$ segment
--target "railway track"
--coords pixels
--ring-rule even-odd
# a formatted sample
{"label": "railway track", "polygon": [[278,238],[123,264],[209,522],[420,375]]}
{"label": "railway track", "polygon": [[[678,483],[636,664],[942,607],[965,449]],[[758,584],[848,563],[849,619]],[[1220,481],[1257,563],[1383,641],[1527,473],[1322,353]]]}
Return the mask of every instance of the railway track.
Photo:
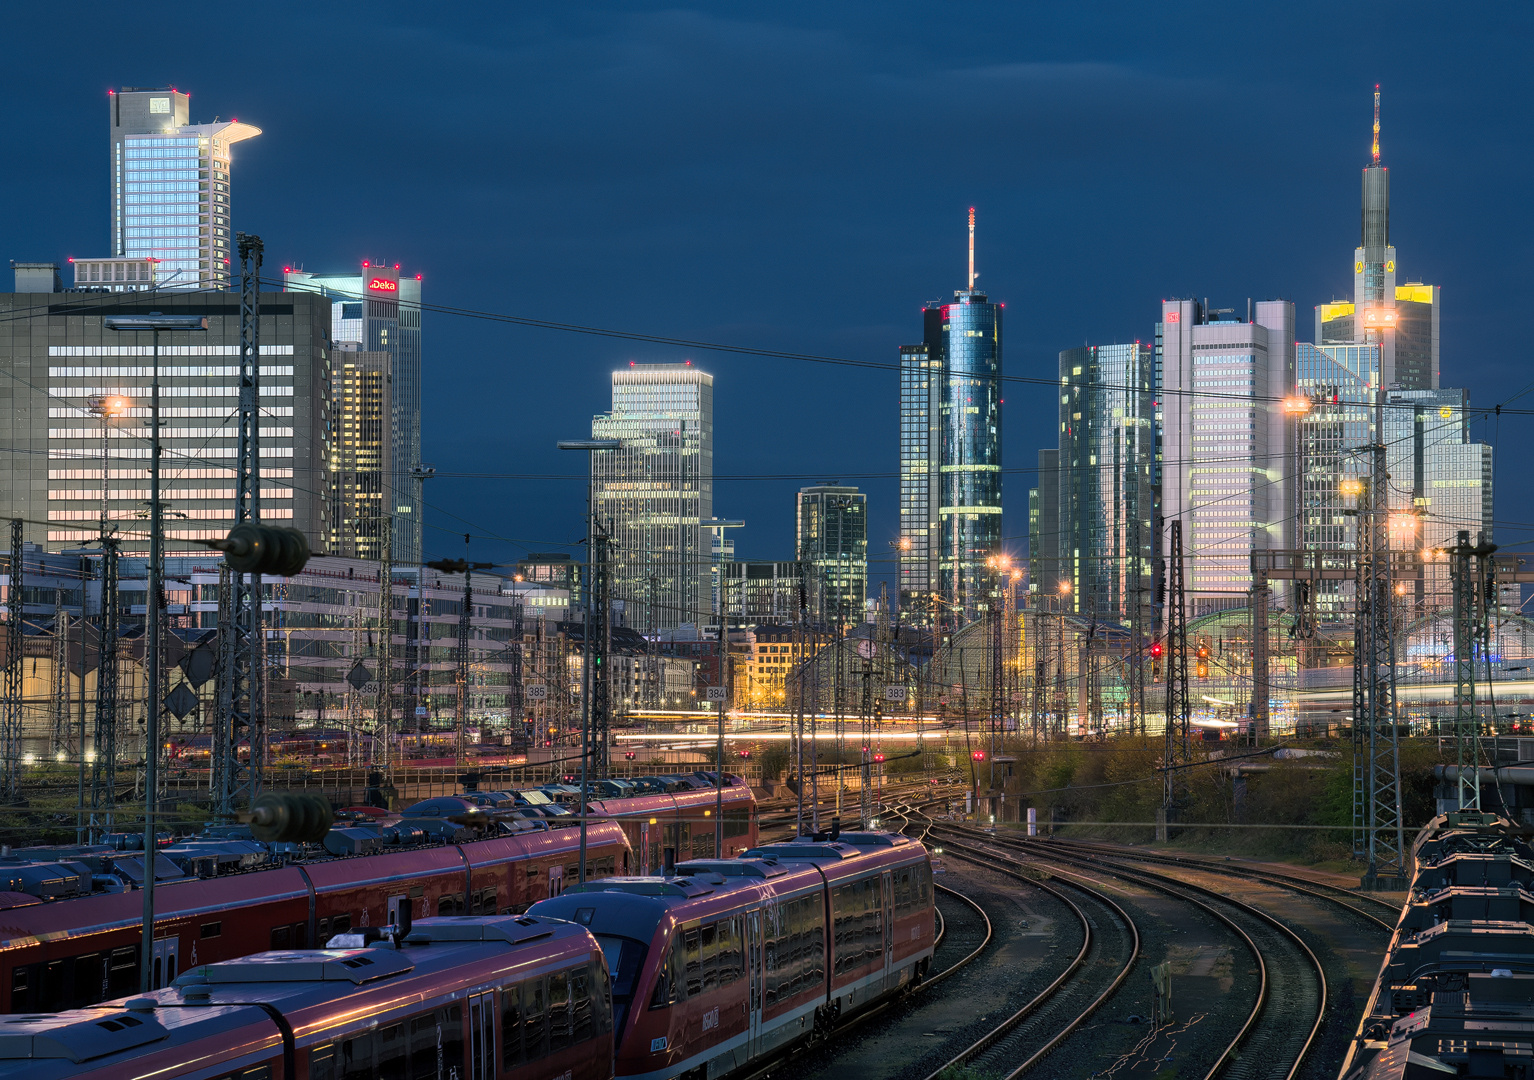
{"label": "railway track", "polygon": [[1311,878],[1265,870],[1230,860],[1184,855],[1161,855],[1150,852],[1132,851],[1104,844],[1093,844],[1078,840],[1038,840],[1046,849],[1059,848],[1089,858],[1103,858],[1146,863],[1257,881],[1345,908],[1388,933],[1393,933],[1402,911],[1399,904]]}
{"label": "railway track", "polygon": [[[1271,1076],[1296,1077],[1318,1035],[1326,1011],[1327,987],[1324,969],[1315,954],[1291,928],[1259,908],[1200,885],[1148,869],[1126,867],[1127,858],[1114,859],[1099,852],[1090,856],[1056,848],[1053,842],[993,836],[977,830],[935,822],[933,833],[975,845],[991,858],[1008,861],[1021,870],[1031,863],[1049,863],[1055,872],[1065,875],[1084,866],[1169,895],[1201,908],[1231,930],[1253,956],[1260,980],[1255,1004],[1243,1024],[1205,1075],[1207,1080]],[[945,839],[945,849],[955,842]]]}
{"label": "railway track", "polygon": [[[1141,952],[1139,930],[1128,914],[1107,895],[1081,883],[1042,882],[1024,873],[995,867],[981,850],[965,844],[945,841],[945,854],[986,867],[1047,892],[1061,902],[1081,923],[1082,946],[1063,971],[1041,992],[931,1074],[929,1080],[966,1069],[980,1075],[991,1075],[1008,1080],[1021,1076],[1046,1057],[1120,988]],[[918,829],[918,838],[925,840],[933,828],[930,821],[909,822],[907,828]]]}

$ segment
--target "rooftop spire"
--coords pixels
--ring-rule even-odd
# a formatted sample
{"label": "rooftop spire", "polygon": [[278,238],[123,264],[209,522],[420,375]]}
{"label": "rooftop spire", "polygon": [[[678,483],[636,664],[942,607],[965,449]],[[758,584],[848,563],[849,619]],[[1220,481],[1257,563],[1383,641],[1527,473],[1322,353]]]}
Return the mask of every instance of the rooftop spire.
{"label": "rooftop spire", "polygon": [[975,268],[975,207],[970,207],[969,212],[968,224],[969,228],[969,263],[968,286],[969,290],[973,291],[976,277]]}
{"label": "rooftop spire", "polygon": [[1379,143],[1380,127],[1380,86],[1376,84],[1374,95],[1374,109],[1372,155],[1372,160],[1375,165],[1379,165],[1380,157],[1380,147]]}

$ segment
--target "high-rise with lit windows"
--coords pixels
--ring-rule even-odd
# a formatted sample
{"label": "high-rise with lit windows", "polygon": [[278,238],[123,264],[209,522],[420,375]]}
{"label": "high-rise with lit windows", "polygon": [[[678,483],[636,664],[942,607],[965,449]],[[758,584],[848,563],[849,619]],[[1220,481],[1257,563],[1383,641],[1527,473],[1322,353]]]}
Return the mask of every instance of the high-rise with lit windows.
{"label": "high-rise with lit windows", "polygon": [[337,345],[337,363],[332,367],[337,405],[334,473],[337,505],[332,550],[366,558],[379,558],[383,511],[391,513],[392,559],[399,564],[419,563],[423,546],[422,484],[411,473],[421,462],[421,390],[422,380],[421,275],[401,274],[399,266],[363,261],[360,273],[327,274],[284,268],[286,289],[321,293],[332,300],[330,336]]}
{"label": "high-rise with lit windows", "polygon": [[1361,240],[1352,258],[1353,301],[1336,300],[1316,307],[1315,343],[1323,345],[1366,341],[1371,332],[1378,334],[1382,352],[1384,389],[1428,390],[1440,386],[1440,325],[1441,299],[1439,286],[1413,282],[1397,285],[1397,251],[1390,241],[1389,170],[1381,162],[1379,135],[1379,93],[1376,87],[1374,128],[1370,162],[1362,170]]}
{"label": "high-rise with lit windows", "polygon": [[[231,222],[231,184],[232,146],[261,134],[258,127],[232,120],[190,124],[190,94],[171,88],[125,88],[109,92],[111,173],[111,254],[121,259],[155,259],[155,281],[160,288],[228,288],[233,237]],[[125,273],[134,268],[129,262],[107,264],[114,273]]]}
{"label": "high-rise with lit windows", "polygon": [[797,559],[804,565],[810,618],[817,623],[844,628],[862,623],[867,589],[867,496],[855,487],[823,483],[799,490],[796,500]]}
{"label": "high-rise with lit windows", "polygon": [[713,377],[687,364],[634,364],[612,373],[611,410],[592,419],[592,438],[620,440],[621,448],[590,453],[596,516],[610,539],[611,595],[615,601],[623,601],[629,626],[666,631],[686,622],[699,626],[714,618],[713,578],[716,565],[707,524],[712,519]]}
{"label": "high-rise with lit windows", "polygon": [[1230,309],[1211,311],[1196,300],[1166,300],[1157,328],[1156,365],[1161,374],[1160,411],[1163,418],[1161,495],[1163,520],[1181,519],[1190,616],[1245,605],[1251,579],[1249,558],[1252,548],[1285,548],[1292,526],[1285,465],[1291,433],[1284,421],[1283,398],[1292,392],[1295,366],[1294,307],[1290,301],[1259,301],[1249,322]]}
{"label": "high-rise with lit windows", "polygon": [[974,209],[970,213],[969,287],[955,291],[952,303],[933,301],[923,307],[923,343],[900,348],[901,572],[900,591],[903,604],[912,610],[912,623],[930,620],[954,629],[978,617],[996,601],[997,578],[991,559],[1001,553],[1002,512],[1000,424],[1003,308],[974,286]]}

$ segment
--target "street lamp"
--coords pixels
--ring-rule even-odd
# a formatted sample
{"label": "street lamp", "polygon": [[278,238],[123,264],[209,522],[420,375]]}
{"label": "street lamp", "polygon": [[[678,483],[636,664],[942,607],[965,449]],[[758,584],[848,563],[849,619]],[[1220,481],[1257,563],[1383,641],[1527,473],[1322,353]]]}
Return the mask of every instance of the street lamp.
{"label": "street lamp", "polygon": [[584,600],[583,651],[583,690],[582,751],[580,777],[580,833],[578,882],[583,885],[587,877],[587,810],[588,770],[592,713],[593,675],[591,668],[591,640],[593,617],[594,554],[596,526],[595,499],[594,454],[599,451],[617,450],[623,445],[618,439],[559,440],[557,449],[588,452],[588,496],[587,575]]}
{"label": "street lamp", "polygon": [[[146,641],[148,687],[145,748],[145,793],[143,898],[140,984],[141,992],[153,990],[154,906],[155,880],[155,807],[158,779],[159,733],[160,601],[162,590],[162,567],[163,523],[160,496],[160,454],[159,338],[162,331],[207,331],[207,317],[189,316],[167,316],[153,311],[145,316],[106,316],[102,322],[108,330],[127,332],[151,332],[153,341],[151,377],[150,545],[146,607]],[[103,461],[103,489],[106,482],[106,465]]]}

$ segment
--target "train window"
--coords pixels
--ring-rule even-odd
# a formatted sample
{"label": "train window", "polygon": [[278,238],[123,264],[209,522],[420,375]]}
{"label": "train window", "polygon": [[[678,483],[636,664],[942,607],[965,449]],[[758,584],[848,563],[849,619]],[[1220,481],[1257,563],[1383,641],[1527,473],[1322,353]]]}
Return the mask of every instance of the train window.
{"label": "train window", "polygon": [[612,1031],[614,1018],[614,997],[608,971],[605,966],[593,960],[587,964],[598,1033],[606,1033]]}
{"label": "train window", "polygon": [[289,949],[290,945],[290,928],[285,925],[272,928],[270,934],[270,949],[275,950]]}
{"label": "train window", "polygon": [[103,955],[93,953],[73,958],[72,972],[66,971],[67,1000],[58,1007],[80,1008],[104,999],[105,983],[106,976]]}
{"label": "train window", "polygon": [[743,952],[738,918],[733,916],[718,923],[719,986],[727,986],[743,975]]}
{"label": "train window", "polygon": [[590,972],[586,967],[573,969],[570,975],[570,986],[573,1040],[577,1045],[593,1039],[595,1032],[592,996],[592,988]]}
{"label": "train window", "polygon": [[[462,1005],[455,1004],[436,1010],[438,1025],[441,1030],[440,1038],[443,1066],[442,1076],[463,1076],[464,1047]],[[434,1075],[430,1080],[436,1080]]]}
{"label": "train window", "polygon": [[309,1056],[308,1080],[334,1080],[334,1073],[336,1053],[335,1044],[324,1044],[310,1048]]}
{"label": "train window", "polygon": [[700,994],[703,988],[702,961],[700,949],[700,929],[696,924],[683,929],[682,938],[685,960],[685,974],[684,979],[685,995],[679,992],[677,997],[691,997]]}
{"label": "train window", "polygon": [[211,938],[221,936],[221,921],[201,924],[200,931],[200,938],[205,940]]}
{"label": "train window", "polygon": [[296,923],[292,925],[292,933],[293,947],[296,949],[303,949],[307,947],[307,923]]}
{"label": "train window", "polygon": [[330,936],[349,933],[351,926],[351,919],[349,913],[332,917],[330,921]]}
{"label": "train window", "polygon": [[409,1048],[405,1023],[395,1023],[378,1029],[377,1036],[375,1075],[378,1080],[408,1080]]}
{"label": "train window", "polygon": [[522,1063],[522,1041],[523,1033],[521,1011],[521,996],[517,986],[507,986],[501,990],[502,1071],[508,1071],[513,1067]]}
{"label": "train window", "polygon": [[718,937],[718,932],[721,924],[709,924],[701,927],[700,936],[701,968],[701,984],[703,993],[707,993],[719,986],[719,963],[720,959]]}
{"label": "train window", "polygon": [[559,972],[548,976],[548,1012],[549,1052],[553,1053],[568,1048],[571,1044],[571,981],[569,972]]}
{"label": "train window", "polygon": [[438,1073],[437,1063],[438,1033],[437,1014],[433,1011],[410,1018],[409,1022],[410,1051],[409,1062],[411,1080],[436,1080]]}
{"label": "train window", "polygon": [[540,868],[535,865],[529,865],[526,870],[526,877],[529,879],[537,878],[539,876]]}
{"label": "train window", "polygon": [[674,932],[667,946],[664,959],[659,966],[655,986],[650,1003],[650,1009],[666,1007],[685,994],[682,987],[679,983],[678,976],[683,967],[681,934]]}
{"label": "train window", "polygon": [[37,1011],[33,998],[37,980],[38,965],[16,966],[13,970],[11,993],[11,1012],[30,1012]]}
{"label": "train window", "polygon": [[521,1011],[523,1023],[523,1046],[525,1063],[536,1061],[547,1055],[545,995],[545,980],[541,977],[528,980],[521,985]]}
{"label": "train window", "polygon": [[131,946],[113,950],[110,956],[107,977],[107,992],[103,998],[122,997],[136,992],[139,987],[139,951],[136,947]]}
{"label": "train window", "polygon": [[371,1080],[373,1073],[373,1041],[370,1033],[354,1038],[345,1040],[341,1043],[340,1064],[340,1080]]}
{"label": "train window", "polygon": [[820,897],[818,895],[805,898],[805,920],[804,955],[806,967],[804,977],[806,985],[818,985],[824,982],[826,973],[825,966],[826,945],[824,919],[824,910]]}

